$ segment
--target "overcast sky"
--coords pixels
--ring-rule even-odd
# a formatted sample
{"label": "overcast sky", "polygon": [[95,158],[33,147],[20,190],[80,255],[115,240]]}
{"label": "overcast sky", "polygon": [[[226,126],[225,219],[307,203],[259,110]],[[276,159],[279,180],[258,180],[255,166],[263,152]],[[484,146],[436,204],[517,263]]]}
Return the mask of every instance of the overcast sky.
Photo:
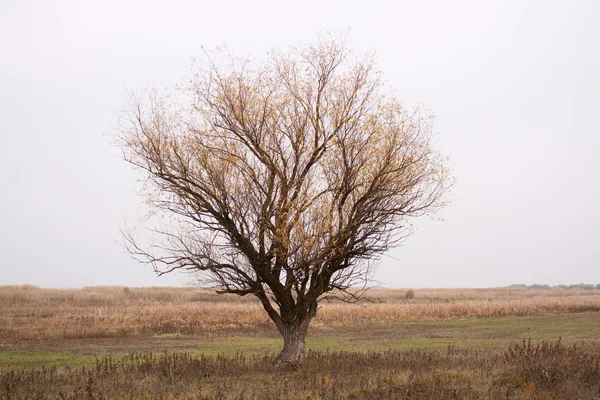
{"label": "overcast sky", "polygon": [[600,1],[548,1],[331,1],[240,1],[156,0],[52,1],[2,1],[0,7],[0,120],[2,180],[0,202],[0,284],[35,284],[45,287],[77,287],[91,285],[183,285],[187,278],[173,275],[157,278],[149,267],[134,262],[118,244],[121,228],[139,212],[141,201],[136,192],[135,175],[109,141],[127,89],[171,86],[190,74],[190,59],[202,55],[201,46],[212,48],[225,42],[238,53],[262,57],[268,49],[313,42],[318,31],[349,31],[348,46],[358,51],[375,50],[378,66],[406,106],[422,103],[437,115],[438,147],[449,155],[456,182],[451,198],[453,203],[440,214],[446,221],[415,220],[416,232],[399,248],[384,256],[375,278],[387,287],[492,287],[518,283],[600,283],[600,160],[598,153],[600,146]]}

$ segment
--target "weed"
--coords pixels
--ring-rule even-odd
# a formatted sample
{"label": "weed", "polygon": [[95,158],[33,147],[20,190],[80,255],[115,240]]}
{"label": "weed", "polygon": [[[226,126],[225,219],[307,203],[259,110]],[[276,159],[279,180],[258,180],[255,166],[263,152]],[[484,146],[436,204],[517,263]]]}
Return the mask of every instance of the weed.
{"label": "weed", "polygon": [[[106,357],[97,359],[93,365],[76,368],[58,367],[15,370],[0,372],[0,399],[123,399],[137,398],[160,399],[253,399],[261,398],[280,399],[445,399],[595,399],[600,391],[600,377],[598,367],[600,351],[596,344],[566,347],[560,341],[550,342],[514,344],[505,350],[466,349],[389,351],[360,353],[350,352],[308,352],[305,365],[296,371],[286,372],[274,372],[270,369],[272,357],[247,357],[240,353],[232,357],[218,356],[194,356],[185,352],[154,354],[133,353],[123,357]],[[544,370],[563,371],[549,379],[544,376]]]}

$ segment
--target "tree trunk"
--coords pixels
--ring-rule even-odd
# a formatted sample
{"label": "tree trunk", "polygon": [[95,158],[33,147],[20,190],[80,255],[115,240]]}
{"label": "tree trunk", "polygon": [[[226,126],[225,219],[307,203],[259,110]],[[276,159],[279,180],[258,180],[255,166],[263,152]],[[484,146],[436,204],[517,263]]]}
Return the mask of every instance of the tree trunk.
{"label": "tree trunk", "polygon": [[305,339],[307,334],[308,326],[310,322],[310,318],[308,318],[299,324],[294,324],[286,325],[281,332],[284,340],[284,346],[280,354],[276,358],[273,368],[276,370],[289,369],[296,369],[301,365],[305,358]]}

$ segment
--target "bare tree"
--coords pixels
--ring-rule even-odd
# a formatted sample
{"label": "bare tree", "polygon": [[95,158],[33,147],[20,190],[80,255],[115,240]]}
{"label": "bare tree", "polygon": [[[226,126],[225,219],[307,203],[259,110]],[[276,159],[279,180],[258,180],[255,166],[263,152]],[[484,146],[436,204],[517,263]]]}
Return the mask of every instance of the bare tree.
{"label": "bare tree", "polygon": [[[322,38],[317,44],[285,54],[271,54],[266,64],[231,58],[227,66],[221,66],[212,56],[195,75],[188,86],[168,96],[133,96],[117,137],[126,161],[145,173],[148,204],[172,218],[167,227],[157,228],[155,241],[145,247],[126,234],[129,251],[139,260],[152,264],[159,275],[179,269],[196,272],[221,292],[256,296],[283,337],[285,346],[275,361],[277,367],[298,365],[304,358],[306,333],[320,301],[328,294],[353,294],[348,289],[369,280],[371,269],[382,253],[398,244],[411,232],[408,218],[435,211],[443,205],[442,196],[450,186],[447,171],[439,154],[432,147],[431,117],[418,110],[408,111],[386,92],[371,57],[358,58],[339,41]],[[189,106],[176,98],[179,94],[187,95]]]}

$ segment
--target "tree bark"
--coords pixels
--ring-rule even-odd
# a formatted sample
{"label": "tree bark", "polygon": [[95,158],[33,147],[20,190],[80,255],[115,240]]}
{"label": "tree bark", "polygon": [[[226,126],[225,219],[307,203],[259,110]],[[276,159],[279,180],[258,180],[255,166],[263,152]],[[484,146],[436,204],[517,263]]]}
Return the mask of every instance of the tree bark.
{"label": "tree bark", "polygon": [[273,367],[274,370],[296,369],[303,363],[306,354],[305,345],[305,341],[310,321],[310,318],[307,317],[304,321],[294,324],[285,325],[281,331],[284,341],[284,345],[282,350],[275,360]]}

